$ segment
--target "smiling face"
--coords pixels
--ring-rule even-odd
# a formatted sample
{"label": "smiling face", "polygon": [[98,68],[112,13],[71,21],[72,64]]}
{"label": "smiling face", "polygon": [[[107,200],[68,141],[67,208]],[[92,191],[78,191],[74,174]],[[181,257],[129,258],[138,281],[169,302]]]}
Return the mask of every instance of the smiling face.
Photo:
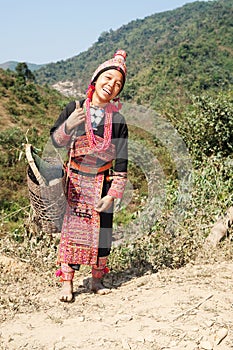
{"label": "smiling face", "polygon": [[111,69],[102,73],[98,78],[95,85],[95,90],[92,99],[92,103],[97,106],[102,106],[108,103],[114,98],[118,95],[122,88],[123,84],[123,78],[122,73],[115,69]]}

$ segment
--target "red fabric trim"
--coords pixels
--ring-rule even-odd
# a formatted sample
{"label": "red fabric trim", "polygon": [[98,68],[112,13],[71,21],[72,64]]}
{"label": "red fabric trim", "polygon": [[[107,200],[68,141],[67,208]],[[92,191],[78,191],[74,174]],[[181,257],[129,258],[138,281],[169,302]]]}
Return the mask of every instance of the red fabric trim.
{"label": "red fabric trim", "polygon": [[120,173],[114,173],[113,180],[110,188],[107,194],[115,198],[122,198],[124,193],[125,187],[127,183],[127,177],[126,179],[127,174],[126,173],[122,173],[118,172]]}

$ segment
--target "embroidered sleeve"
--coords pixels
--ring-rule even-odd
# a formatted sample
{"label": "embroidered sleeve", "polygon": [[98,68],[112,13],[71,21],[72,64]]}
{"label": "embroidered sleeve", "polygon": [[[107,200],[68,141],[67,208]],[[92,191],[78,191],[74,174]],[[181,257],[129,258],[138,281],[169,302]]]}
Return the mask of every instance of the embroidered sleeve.
{"label": "embroidered sleeve", "polygon": [[[65,127],[65,123],[68,118],[75,109],[76,107],[76,101],[71,101],[71,102],[67,104],[65,108],[62,111],[55,123],[50,130],[50,135],[53,143],[55,147],[63,147],[67,145],[71,139],[72,135],[72,132],[70,135],[66,133]],[[80,101],[80,107],[83,103],[83,101]]]}
{"label": "embroidered sleeve", "polygon": [[127,181],[127,173],[121,172],[114,172],[114,175],[113,180],[111,184],[111,186],[107,194],[115,198],[122,198],[123,196],[123,195]]}
{"label": "embroidered sleeve", "polygon": [[55,130],[52,136],[53,137],[53,141],[57,144],[58,147],[63,147],[67,145],[70,141],[73,133],[69,134],[66,133],[65,126],[65,122],[64,122]]}

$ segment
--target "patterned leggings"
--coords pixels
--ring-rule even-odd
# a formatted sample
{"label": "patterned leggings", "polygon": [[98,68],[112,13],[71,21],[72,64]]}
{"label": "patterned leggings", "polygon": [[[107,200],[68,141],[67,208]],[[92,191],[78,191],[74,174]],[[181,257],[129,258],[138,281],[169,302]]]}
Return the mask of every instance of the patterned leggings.
{"label": "patterned leggings", "polygon": [[[107,261],[107,257],[100,257],[98,258],[98,262],[96,265],[92,265],[92,277],[95,278],[102,279],[104,275],[108,272],[108,268],[106,267]],[[61,263],[61,280],[64,281],[72,281],[74,277],[75,270],[72,267],[65,263]]]}

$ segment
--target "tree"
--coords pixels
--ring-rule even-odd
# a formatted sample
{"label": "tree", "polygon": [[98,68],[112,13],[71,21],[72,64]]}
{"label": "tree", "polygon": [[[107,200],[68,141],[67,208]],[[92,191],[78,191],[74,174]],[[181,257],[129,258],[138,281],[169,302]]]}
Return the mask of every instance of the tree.
{"label": "tree", "polygon": [[35,77],[34,75],[28,67],[26,63],[25,62],[21,62],[20,64],[19,62],[15,69],[17,74],[18,80],[19,80],[24,84],[25,84],[27,80],[34,81],[35,81]]}

